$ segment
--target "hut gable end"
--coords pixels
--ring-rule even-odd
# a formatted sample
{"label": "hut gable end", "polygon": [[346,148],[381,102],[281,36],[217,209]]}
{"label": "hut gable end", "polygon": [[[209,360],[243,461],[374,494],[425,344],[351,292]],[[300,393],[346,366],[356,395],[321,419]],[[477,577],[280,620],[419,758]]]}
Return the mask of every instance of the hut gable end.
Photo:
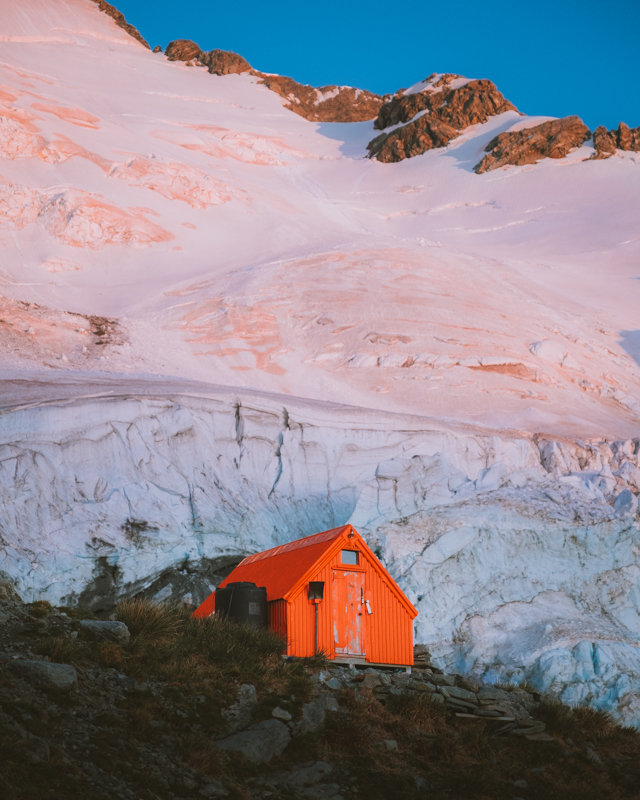
{"label": "hut gable end", "polygon": [[[269,627],[279,632],[287,642],[287,654],[303,658],[321,650],[331,659],[352,660],[383,664],[411,665],[413,657],[413,620],[418,613],[359,533],[350,524],[249,556],[220,584],[219,589],[236,582],[249,582],[266,588],[269,611]],[[195,611],[194,616],[207,616],[215,605],[214,594]],[[324,587],[322,598],[309,594],[310,582],[320,582]],[[357,551],[358,557],[343,557],[343,551]]]}

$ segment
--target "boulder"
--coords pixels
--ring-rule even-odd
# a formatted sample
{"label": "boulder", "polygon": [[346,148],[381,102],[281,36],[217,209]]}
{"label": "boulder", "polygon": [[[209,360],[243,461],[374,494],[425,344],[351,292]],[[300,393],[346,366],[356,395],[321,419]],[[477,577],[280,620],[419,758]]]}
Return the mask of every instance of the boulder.
{"label": "boulder", "polygon": [[34,660],[13,660],[8,663],[9,669],[39,689],[54,690],[65,692],[71,691],[77,684],[77,673],[74,666]]}
{"label": "boulder", "polygon": [[185,39],[178,39],[170,42],[165,49],[165,55],[169,61],[181,61],[188,62],[194,60],[199,60],[203,52],[195,42]]}
{"label": "boulder", "polygon": [[127,644],[130,640],[130,633],[128,628],[123,622],[115,621],[91,620],[80,620],[80,630],[89,637],[94,639],[122,644]]}
{"label": "boulder", "polygon": [[326,762],[322,761],[307,763],[300,766],[292,771],[287,783],[293,786],[309,786],[317,784],[332,772],[332,766]]}
{"label": "boulder", "polygon": [[398,745],[396,740],[390,739],[383,740],[383,744],[388,751],[397,752],[398,750]]}
{"label": "boulder", "polygon": [[591,157],[594,159],[605,159],[615,154],[617,146],[616,136],[614,131],[610,131],[604,126],[600,126],[593,132],[593,139],[595,154]]}
{"label": "boulder", "polygon": [[536,126],[520,130],[501,133],[489,142],[485,150],[488,154],[473,168],[478,175],[508,165],[520,166],[535,163],[544,158],[563,159],[572,149],[580,146],[592,136],[589,129],[576,115],[561,119],[551,120]]}
{"label": "boulder", "polygon": [[475,693],[459,687],[451,686],[447,687],[447,691],[450,697],[465,701],[477,705],[478,701]]}
{"label": "boulder", "polygon": [[509,700],[509,694],[501,689],[493,687],[483,687],[476,692],[476,696],[479,701],[492,701]]}
{"label": "boulder", "polygon": [[303,719],[297,724],[298,732],[305,732],[320,729],[324,724],[327,710],[336,711],[340,707],[335,697],[331,694],[323,693],[309,703],[302,705]]}
{"label": "boulder", "polygon": [[248,726],[251,720],[253,708],[257,702],[257,695],[255,687],[251,684],[242,684],[238,690],[236,702],[231,706],[221,712],[222,716],[228,721],[228,728],[231,733],[242,729]]}
{"label": "boulder", "polygon": [[285,724],[275,719],[264,721],[252,726],[248,729],[217,742],[217,746],[223,750],[241,753],[248,761],[257,764],[270,762],[273,757],[281,755],[291,740],[290,732]]}
{"label": "boulder", "polygon": [[245,72],[252,72],[252,68],[248,61],[238,54],[232,51],[226,51],[218,49],[214,49],[200,56],[200,60],[208,69],[211,74],[221,75],[234,74],[239,74]]}
{"label": "boulder", "polygon": [[362,682],[361,687],[369,689],[373,689],[381,685],[380,677],[376,674],[366,674]]}
{"label": "boulder", "polygon": [[284,721],[284,722],[291,721],[292,717],[291,713],[283,709],[278,706],[272,710],[272,717]]}
{"label": "boulder", "polygon": [[430,675],[428,681],[437,686],[447,686],[447,687],[455,685],[455,677],[448,675]]}
{"label": "boulder", "polygon": [[230,794],[223,784],[218,781],[214,780],[212,782],[204,786],[199,792],[199,794],[206,798],[226,797]]}

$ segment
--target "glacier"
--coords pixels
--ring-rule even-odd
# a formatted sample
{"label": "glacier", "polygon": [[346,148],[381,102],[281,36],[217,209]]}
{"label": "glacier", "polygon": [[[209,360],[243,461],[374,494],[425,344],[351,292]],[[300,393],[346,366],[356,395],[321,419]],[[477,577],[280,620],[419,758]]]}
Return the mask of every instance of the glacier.
{"label": "glacier", "polygon": [[415,640],[427,644],[437,666],[491,681],[526,681],[571,703],[587,702],[613,712],[626,723],[640,724],[640,704],[635,687],[640,679],[640,567],[637,562],[640,533],[634,506],[613,501],[626,493],[635,498],[626,479],[638,476],[639,440],[586,442],[559,441],[438,423],[431,420],[287,398],[231,390],[199,387],[199,392],[174,396],[106,394],[4,410],[0,417],[0,495],[4,511],[0,524],[0,561],[24,597],[72,605],[80,601],[101,610],[152,587],[158,599],[172,599],[174,576],[206,562],[218,569],[229,568],[247,555],[349,521],[363,534],[418,609]]}

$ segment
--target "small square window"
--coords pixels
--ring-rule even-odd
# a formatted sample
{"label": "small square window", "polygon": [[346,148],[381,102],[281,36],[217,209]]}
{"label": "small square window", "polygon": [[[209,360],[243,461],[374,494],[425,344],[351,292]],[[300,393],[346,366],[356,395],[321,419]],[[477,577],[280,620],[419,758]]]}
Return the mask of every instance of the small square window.
{"label": "small square window", "polygon": [[359,555],[358,551],[346,550],[342,550],[342,563],[349,565],[358,565],[359,561]]}

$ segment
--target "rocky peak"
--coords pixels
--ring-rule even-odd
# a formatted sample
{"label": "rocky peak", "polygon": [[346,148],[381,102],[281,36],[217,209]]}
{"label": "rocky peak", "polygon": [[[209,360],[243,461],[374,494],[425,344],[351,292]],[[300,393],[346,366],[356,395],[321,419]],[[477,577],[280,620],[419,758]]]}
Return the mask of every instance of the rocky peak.
{"label": "rocky peak", "polygon": [[135,27],[127,22],[123,14],[120,12],[113,6],[103,0],[91,0],[97,5],[101,11],[105,13],[113,19],[117,25],[142,44],[150,50],[150,46]]}
{"label": "rocky peak", "polygon": [[400,90],[394,95],[392,99],[381,107],[378,117],[373,124],[376,129],[381,130],[396,124],[409,122],[416,114],[423,110],[432,108],[432,94],[439,93],[444,87],[448,88],[453,80],[466,80],[461,76],[454,74],[441,74],[433,73],[422,82],[424,88],[418,91]]}
{"label": "rocky peak", "polygon": [[488,154],[473,169],[479,174],[509,165],[518,166],[535,163],[543,158],[552,158],[557,159],[565,157],[572,149],[580,146],[592,136],[589,129],[577,115],[554,120],[520,130],[501,133],[489,142],[485,150]]}
{"label": "rocky peak", "polygon": [[[374,125],[378,130],[399,124],[404,125],[371,141],[368,146],[370,156],[384,162],[392,162],[419,155],[436,147],[443,147],[462,130],[472,125],[485,122],[492,116],[516,109],[498,90],[490,80],[474,80],[453,86],[454,81],[464,80],[460,76],[447,74],[432,83],[427,77],[428,84],[423,91],[397,95],[382,107]],[[416,118],[417,114],[424,111],[428,112]]]}

